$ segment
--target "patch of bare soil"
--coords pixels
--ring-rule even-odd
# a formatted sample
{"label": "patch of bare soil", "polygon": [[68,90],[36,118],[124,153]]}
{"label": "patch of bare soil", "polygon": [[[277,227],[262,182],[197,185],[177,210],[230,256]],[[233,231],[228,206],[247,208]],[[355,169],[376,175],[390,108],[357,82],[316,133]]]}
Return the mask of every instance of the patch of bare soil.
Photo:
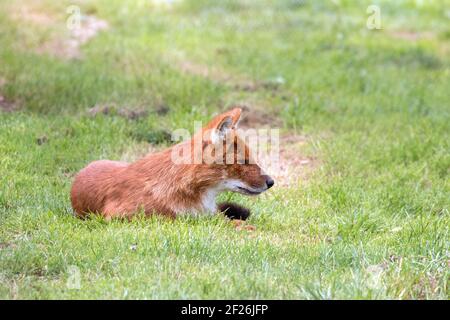
{"label": "patch of bare soil", "polygon": [[273,114],[263,110],[263,106],[257,106],[253,104],[241,103],[234,106],[241,108],[243,112],[241,118],[239,122],[239,127],[243,129],[247,129],[252,128],[257,129],[266,127],[275,128],[280,128],[281,124],[280,120]]}
{"label": "patch of bare soil", "polygon": [[206,65],[193,62],[188,60],[183,61],[179,62],[178,66],[181,71],[187,74],[198,76],[209,79],[214,82],[223,84],[231,86],[237,89],[248,91],[252,91],[256,89],[257,85],[253,80],[246,78],[242,76],[233,75],[223,70],[216,67],[210,67]]}
{"label": "patch of bare soil", "polygon": [[87,113],[91,116],[94,117],[100,114],[106,115],[110,114],[113,109],[113,107],[106,105],[96,104],[96,105],[89,109],[88,109]]}
{"label": "patch of bare soil", "polygon": [[16,20],[20,20],[28,22],[36,25],[48,27],[52,26],[55,22],[55,17],[48,13],[38,9],[35,4],[26,3],[28,4],[21,4],[13,8],[11,14],[12,18]]}
{"label": "patch of bare soil", "polygon": [[17,247],[17,245],[13,243],[0,243],[0,250],[3,249],[9,248],[13,248],[13,249]]}
{"label": "patch of bare soil", "polygon": [[424,39],[432,39],[435,35],[431,32],[422,32],[402,31],[395,31],[390,33],[390,35],[394,38],[413,42]]}
{"label": "patch of bare soil", "polygon": [[183,60],[178,63],[178,68],[184,73],[201,77],[208,79],[213,82],[228,86],[229,87],[236,91],[253,92],[263,90],[274,92],[279,91],[284,81],[284,79],[280,77],[263,81],[255,81],[241,74],[232,74],[222,69],[215,66],[214,67],[198,63],[188,60]]}
{"label": "patch of bare soil", "polygon": [[319,159],[315,157],[302,155],[302,147],[309,142],[307,136],[293,135],[287,135],[280,137],[279,162],[279,169],[271,173],[278,186],[288,187],[297,185],[301,182],[307,181],[313,173],[320,165]]}
{"label": "patch of bare soil", "polygon": [[[215,65],[213,66],[195,62],[186,57],[183,52],[177,52],[176,54],[169,57],[171,65],[175,62],[176,67],[184,73],[206,78],[213,82],[230,87],[235,91],[252,92],[261,90],[277,92],[285,82],[285,80],[281,75],[270,79],[260,80],[261,79],[256,80],[251,78],[244,74],[237,73],[235,72],[231,73]],[[227,48],[218,48],[214,51],[218,55],[229,54],[230,50]]]}
{"label": "patch of bare soil", "polygon": [[19,110],[19,104],[13,101],[7,100],[4,96],[0,95],[0,110],[6,112],[11,112]]}
{"label": "patch of bare soil", "polygon": [[82,58],[81,50],[81,46],[85,44],[100,32],[109,28],[108,23],[104,20],[99,19],[94,16],[82,16],[80,26],[69,31],[66,39],[57,38],[46,42],[42,44],[38,51],[42,53],[47,53],[52,54],[60,58],[69,59],[78,59]]}
{"label": "patch of bare soil", "polygon": [[[146,117],[149,113],[149,111],[142,107],[135,108],[129,107],[119,107],[113,104],[96,104],[93,108],[88,109],[87,113],[91,116],[95,116],[99,114],[108,115],[117,115],[131,120],[135,120]],[[159,115],[165,115],[169,110],[168,106],[163,105],[159,105],[153,110]]]}
{"label": "patch of bare soil", "polygon": [[[49,39],[40,44],[37,49],[37,53],[54,55],[60,58],[67,59],[82,58],[80,47],[93,38],[100,32],[109,28],[109,26],[107,22],[92,15],[81,15],[79,25],[69,29],[66,24],[64,17],[45,10],[40,8],[41,5],[37,2],[30,1],[19,6],[12,7],[11,14],[13,19],[39,27],[47,29],[50,33]],[[54,31],[60,30],[65,27],[66,32],[62,34]]]}

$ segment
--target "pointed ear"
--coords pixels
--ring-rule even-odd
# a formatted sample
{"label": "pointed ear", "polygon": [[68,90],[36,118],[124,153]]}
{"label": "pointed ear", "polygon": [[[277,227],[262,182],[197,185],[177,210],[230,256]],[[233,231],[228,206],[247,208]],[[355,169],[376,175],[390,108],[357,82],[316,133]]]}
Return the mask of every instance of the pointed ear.
{"label": "pointed ear", "polygon": [[239,122],[241,116],[242,110],[241,108],[236,107],[228,112],[230,115],[232,119],[232,124],[233,128],[237,128],[237,126]]}
{"label": "pointed ear", "polygon": [[232,129],[233,123],[233,119],[229,116],[225,116],[225,117],[221,119],[216,128],[213,128],[211,134],[211,142],[214,144],[224,140],[228,131]]}
{"label": "pointed ear", "polygon": [[231,110],[217,116],[212,120],[208,124],[204,129],[204,131],[211,131],[211,141],[214,143],[224,139],[227,131],[230,130],[235,129],[240,117],[242,110],[239,108],[235,108]]}
{"label": "pointed ear", "polygon": [[218,129],[219,125],[223,120],[224,119],[228,117],[231,118],[231,122],[232,128],[235,128],[240,118],[242,110],[241,108],[233,108],[232,110],[228,111],[217,116],[211,120],[205,128],[208,129]]}

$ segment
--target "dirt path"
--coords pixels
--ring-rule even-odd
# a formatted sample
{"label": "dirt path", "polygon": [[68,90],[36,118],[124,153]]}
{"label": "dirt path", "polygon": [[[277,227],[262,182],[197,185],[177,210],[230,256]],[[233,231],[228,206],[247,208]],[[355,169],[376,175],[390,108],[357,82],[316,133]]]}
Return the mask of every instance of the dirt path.
{"label": "dirt path", "polygon": [[202,77],[207,79],[213,82],[228,86],[237,89],[248,91],[253,91],[257,89],[258,85],[256,82],[242,75],[238,75],[229,73],[222,69],[217,67],[212,67],[202,64],[198,63],[188,60],[181,60],[176,63],[177,68],[184,73],[188,74]]}
{"label": "dirt path", "polygon": [[73,24],[68,23],[70,15],[65,12],[60,12],[56,13],[49,10],[43,10],[38,2],[34,1],[27,1],[15,6],[11,7],[11,18],[20,23],[24,23],[33,27],[41,28],[48,31],[48,38],[41,43],[36,49],[36,52],[40,54],[48,54],[63,59],[82,59],[81,47],[103,31],[109,28],[107,21],[98,18],[93,15],[84,15],[80,10],[79,20],[79,24]]}
{"label": "dirt path", "polygon": [[71,30],[68,29],[67,36],[66,38],[56,38],[46,42],[38,49],[38,53],[46,53],[65,59],[82,59],[81,47],[93,38],[100,32],[109,28],[108,23],[104,20],[99,19],[94,16],[82,16],[80,26]]}
{"label": "dirt path", "polygon": [[2,96],[0,92],[0,110],[4,112],[11,112],[19,110],[19,106],[16,102],[8,100],[3,96]]}

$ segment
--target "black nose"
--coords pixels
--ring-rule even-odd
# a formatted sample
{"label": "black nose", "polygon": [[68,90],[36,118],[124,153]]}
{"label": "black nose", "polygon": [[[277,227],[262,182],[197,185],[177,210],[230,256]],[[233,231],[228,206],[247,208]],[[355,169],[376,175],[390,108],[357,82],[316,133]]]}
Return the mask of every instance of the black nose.
{"label": "black nose", "polygon": [[271,188],[274,184],[274,180],[272,178],[268,177],[266,180],[266,182],[267,188]]}

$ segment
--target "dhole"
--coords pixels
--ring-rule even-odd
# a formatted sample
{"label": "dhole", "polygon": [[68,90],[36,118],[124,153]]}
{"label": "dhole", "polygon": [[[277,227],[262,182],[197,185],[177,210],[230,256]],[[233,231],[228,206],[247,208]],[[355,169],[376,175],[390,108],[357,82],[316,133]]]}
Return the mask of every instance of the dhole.
{"label": "dhole", "polygon": [[[94,161],[78,173],[72,185],[71,194],[72,206],[77,216],[83,217],[90,213],[100,214],[107,218],[116,217],[130,217],[142,210],[147,215],[155,213],[173,217],[182,212],[219,212],[215,200],[217,194],[227,190],[248,195],[255,195],[265,191],[274,185],[274,181],[267,175],[252,160],[249,148],[238,134],[236,129],[241,113],[241,108],[235,108],[216,117],[190,140],[178,144],[161,152],[150,154],[133,163],[128,163],[105,160]],[[171,152],[189,150],[190,161],[200,155],[200,161],[183,164],[174,163]],[[213,150],[210,155],[214,161],[207,160],[206,154],[208,150]],[[195,141],[200,141],[200,148],[195,149]],[[242,152],[237,152],[239,144],[243,145]]]}

